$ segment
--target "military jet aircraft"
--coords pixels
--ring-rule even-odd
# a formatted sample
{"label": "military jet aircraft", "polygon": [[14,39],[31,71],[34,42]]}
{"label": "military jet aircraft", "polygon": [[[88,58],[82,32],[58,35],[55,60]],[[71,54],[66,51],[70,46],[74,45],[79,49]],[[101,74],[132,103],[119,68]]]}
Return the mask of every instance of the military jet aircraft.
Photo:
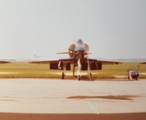
{"label": "military jet aircraft", "polygon": [[63,70],[62,75],[62,79],[64,79],[66,74],[66,70],[70,70],[71,69],[71,65],[73,65],[73,77],[76,78],[75,75],[75,67],[78,67],[77,72],[77,79],[80,80],[81,78],[81,70],[87,70],[88,77],[91,81],[92,77],[91,70],[101,70],[102,68],[102,64],[120,64],[121,62],[110,61],[106,61],[94,59],[88,58],[88,54],[92,54],[89,51],[89,46],[80,39],[79,39],[76,44],[71,44],[68,49],[68,52],[60,52],[56,54],[68,54],[69,56],[69,58],[60,59],[54,60],[36,61],[32,61],[28,63],[39,63],[37,64],[44,63],[49,63],[50,65],[50,69],[54,69],[56,70],[60,69]]}

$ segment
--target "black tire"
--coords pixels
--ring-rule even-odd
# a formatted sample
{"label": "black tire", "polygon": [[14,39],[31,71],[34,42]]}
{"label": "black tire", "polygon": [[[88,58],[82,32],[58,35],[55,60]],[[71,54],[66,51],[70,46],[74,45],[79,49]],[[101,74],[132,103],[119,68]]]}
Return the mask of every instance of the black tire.
{"label": "black tire", "polygon": [[79,82],[81,78],[79,74],[78,79]]}
{"label": "black tire", "polygon": [[62,73],[62,78],[63,80],[65,76],[63,72]]}

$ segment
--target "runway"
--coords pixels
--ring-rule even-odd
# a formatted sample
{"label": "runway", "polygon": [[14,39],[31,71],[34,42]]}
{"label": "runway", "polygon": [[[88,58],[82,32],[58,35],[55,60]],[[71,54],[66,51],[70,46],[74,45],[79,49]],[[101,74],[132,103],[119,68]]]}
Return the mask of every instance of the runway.
{"label": "runway", "polygon": [[145,83],[146,85],[146,80],[131,81],[121,80],[112,80],[114,81],[107,80],[101,81],[103,80],[89,81],[66,80],[56,79],[0,79],[0,113],[6,113],[39,114],[95,114],[100,115],[100,114],[135,113],[146,113],[146,103],[145,105],[146,97],[146,90]]}

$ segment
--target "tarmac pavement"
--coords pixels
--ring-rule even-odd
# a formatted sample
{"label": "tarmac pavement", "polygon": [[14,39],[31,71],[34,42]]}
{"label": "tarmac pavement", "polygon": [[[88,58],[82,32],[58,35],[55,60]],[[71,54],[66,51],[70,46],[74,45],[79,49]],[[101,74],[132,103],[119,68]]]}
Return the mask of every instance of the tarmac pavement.
{"label": "tarmac pavement", "polygon": [[90,114],[119,113],[131,113],[146,112],[146,103],[145,105],[146,97],[146,80],[131,81],[125,80],[115,80],[111,81],[109,80],[83,81],[71,80],[49,79],[0,79],[0,112],[15,113],[50,113],[54,113],[54,114],[58,113],[69,114],[69,113]]}

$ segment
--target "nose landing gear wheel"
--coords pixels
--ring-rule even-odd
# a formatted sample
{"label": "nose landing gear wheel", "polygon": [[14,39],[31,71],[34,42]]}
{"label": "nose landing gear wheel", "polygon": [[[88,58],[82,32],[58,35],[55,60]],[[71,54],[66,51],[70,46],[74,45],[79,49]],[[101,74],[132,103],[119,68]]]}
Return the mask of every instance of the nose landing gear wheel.
{"label": "nose landing gear wheel", "polygon": [[81,79],[80,74],[77,78],[80,82],[80,77]]}

